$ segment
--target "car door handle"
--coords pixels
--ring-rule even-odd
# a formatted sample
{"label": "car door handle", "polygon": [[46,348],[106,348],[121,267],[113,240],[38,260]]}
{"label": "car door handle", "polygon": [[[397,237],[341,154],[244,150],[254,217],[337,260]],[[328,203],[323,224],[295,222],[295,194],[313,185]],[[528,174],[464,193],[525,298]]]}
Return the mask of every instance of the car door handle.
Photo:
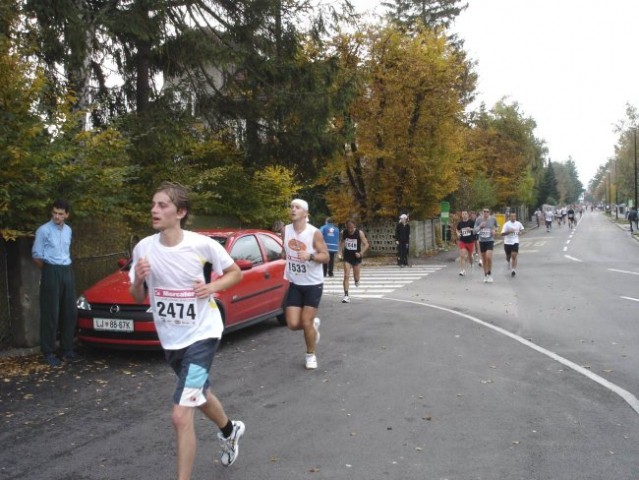
{"label": "car door handle", "polygon": [[269,272],[265,272],[264,275],[265,278],[268,279],[270,278],[270,274]]}

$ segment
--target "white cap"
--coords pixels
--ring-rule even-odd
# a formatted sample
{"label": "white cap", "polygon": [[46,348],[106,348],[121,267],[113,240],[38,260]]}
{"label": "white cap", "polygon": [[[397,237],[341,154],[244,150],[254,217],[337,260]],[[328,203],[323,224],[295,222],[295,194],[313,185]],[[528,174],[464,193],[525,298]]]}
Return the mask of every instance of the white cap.
{"label": "white cap", "polygon": [[406,220],[408,218],[406,214],[401,214],[399,218],[401,219],[399,220]]}
{"label": "white cap", "polygon": [[308,212],[308,204],[305,200],[299,199],[295,199],[291,201],[291,206],[295,204],[296,205],[304,210]]}

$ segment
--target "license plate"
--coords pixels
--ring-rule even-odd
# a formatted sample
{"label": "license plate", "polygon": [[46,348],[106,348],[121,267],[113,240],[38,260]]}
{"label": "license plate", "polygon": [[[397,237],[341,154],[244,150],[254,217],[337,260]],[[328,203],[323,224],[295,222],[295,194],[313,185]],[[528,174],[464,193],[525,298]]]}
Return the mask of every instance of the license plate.
{"label": "license plate", "polygon": [[134,332],[134,324],[133,320],[118,319],[93,318],[93,325],[95,330],[104,331],[129,332]]}

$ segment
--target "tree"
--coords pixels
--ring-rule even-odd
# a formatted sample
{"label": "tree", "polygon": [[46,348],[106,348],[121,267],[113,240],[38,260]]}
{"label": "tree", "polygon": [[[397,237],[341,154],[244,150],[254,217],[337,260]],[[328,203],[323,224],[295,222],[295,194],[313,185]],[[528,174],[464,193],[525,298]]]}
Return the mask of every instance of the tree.
{"label": "tree", "polygon": [[[507,104],[503,98],[488,112],[483,106],[471,120],[471,128],[467,135],[464,174],[474,176],[481,172],[492,183],[495,193],[492,202],[485,204],[492,207],[534,203],[535,173],[541,163],[544,150],[543,143],[534,136],[536,124],[532,118],[524,116],[516,102]],[[474,192],[475,197],[480,192]]]}
{"label": "tree", "polygon": [[559,202],[565,204],[573,204],[577,202],[583,190],[583,185],[579,179],[575,163],[570,156],[569,159],[564,163],[559,163],[555,162],[553,166],[557,183],[557,187],[559,194]]}
{"label": "tree", "polygon": [[57,107],[53,115],[44,99],[49,93],[49,85],[42,69],[29,62],[29,49],[16,42],[16,35],[0,37],[0,107],[5,119],[0,125],[0,160],[3,166],[0,172],[0,211],[3,236],[8,237],[27,234],[40,224],[53,198],[66,197],[74,206],[74,215],[98,217],[127,210],[127,198],[122,193],[126,180],[132,173],[125,160],[125,142],[117,132],[111,129],[95,132],[76,129],[83,112],[73,112],[72,101],[61,97],[56,103]]}
{"label": "tree", "polygon": [[327,203],[333,213],[344,207],[344,200],[348,198],[349,210],[359,216],[362,222],[385,217],[395,217],[401,210],[420,215],[432,215],[438,211],[440,201],[456,188],[458,167],[461,155],[463,100],[468,83],[470,65],[447,41],[444,36],[423,28],[414,36],[407,36],[394,27],[370,29],[367,36],[363,38],[366,57],[362,59],[365,81],[357,100],[345,117],[355,126],[355,140],[345,152],[335,157],[333,164],[326,172],[327,184]]}
{"label": "tree", "polygon": [[461,12],[467,8],[468,3],[464,3],[460,0],[394,0],[380,2],[389,9],[387,16],[393,23],[411,28],[419,24],[432,28],[441,27],[447,28]]}
{"label": "tree", "polygon": [[552,161],[549,161],[544,174],[542,182],[539,188],[538,205],[549,204],[555,205],[560,201],[560,197],[557,184],[557,180],[555,174]]}

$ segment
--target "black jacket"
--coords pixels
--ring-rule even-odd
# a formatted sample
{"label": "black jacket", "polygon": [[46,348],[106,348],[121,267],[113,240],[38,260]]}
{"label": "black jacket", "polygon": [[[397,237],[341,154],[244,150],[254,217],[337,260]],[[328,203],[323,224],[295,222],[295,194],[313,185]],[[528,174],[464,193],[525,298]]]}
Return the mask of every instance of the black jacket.
{"label": "black jacket", "polygon": [[403,225],[401,221],[397,223],[395,235],[395,240],[406,243],[408,243],[410,238],[410,225],[407,223]]}

